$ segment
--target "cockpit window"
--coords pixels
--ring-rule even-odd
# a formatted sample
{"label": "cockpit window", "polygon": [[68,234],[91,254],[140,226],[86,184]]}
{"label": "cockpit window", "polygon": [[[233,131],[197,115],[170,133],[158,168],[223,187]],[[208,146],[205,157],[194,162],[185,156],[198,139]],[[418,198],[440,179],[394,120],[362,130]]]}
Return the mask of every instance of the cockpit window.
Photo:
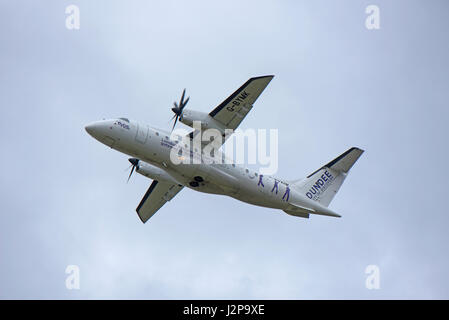
{"label": "cockpit window", "polygon": [[129,123],[129,119],[125,118],[118,118],[124,121]]}

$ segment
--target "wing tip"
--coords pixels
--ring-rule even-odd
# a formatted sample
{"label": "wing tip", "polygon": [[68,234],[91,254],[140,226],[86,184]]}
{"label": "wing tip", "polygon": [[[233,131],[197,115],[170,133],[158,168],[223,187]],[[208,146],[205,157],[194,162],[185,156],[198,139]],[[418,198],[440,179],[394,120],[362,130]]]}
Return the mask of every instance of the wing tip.
{"label": "wing tip", "polygon": [[354,147],[352,148],[361,152],[361,154],[365,152],[365,150],[358,147]]}
{"label": "wing tip", "polygon": [[149,220],[150,217],[148,217],[145,221],[142,217],[139,212],[141,208],[144,204],[158,183],[158,181],[157,180],[153,180],[153,181],[149,188],[145,194],[141,201],[136,209],[136,211],[142,223],[144,223]]}
{"label": "wing tip", "polygon": [[270,79],[274,78],[274,75],[266,75],[262,76],[258,76],[250,78],[251,81],[254,80],[266,78],[272,78]]}
{"label": "wing tip", "polygon": [[138,210],[137,208],[136,211],[138,215],[139,218],[144,225],[149,219],[145,220],[143,219]]}

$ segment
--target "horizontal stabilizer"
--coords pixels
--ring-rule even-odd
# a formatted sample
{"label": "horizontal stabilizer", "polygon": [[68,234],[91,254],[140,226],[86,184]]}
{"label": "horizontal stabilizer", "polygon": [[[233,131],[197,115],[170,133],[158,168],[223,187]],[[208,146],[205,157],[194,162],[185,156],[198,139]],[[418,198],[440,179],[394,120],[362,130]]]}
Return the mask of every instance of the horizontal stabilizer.
{"label": "horizontal stabilizer", "polygon": [[336,217],[341,217],[341,215],[337,214],[329,209],[325,207],[317,205],[317,208],[313,208],[315,209],[305,207],[290,203],[290,205],[287,209],[283,210],[285,212],[290,215],[291,215],[304,218],[309,218],[309,214],[322,215]]}

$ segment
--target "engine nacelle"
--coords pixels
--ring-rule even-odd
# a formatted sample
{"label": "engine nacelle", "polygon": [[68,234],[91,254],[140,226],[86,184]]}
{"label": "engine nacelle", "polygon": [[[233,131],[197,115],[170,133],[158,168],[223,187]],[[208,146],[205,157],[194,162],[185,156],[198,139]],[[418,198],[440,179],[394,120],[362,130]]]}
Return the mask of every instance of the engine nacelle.
{"label": "engine nacelle", "polygon": [[223,135],[225,131],[225,129],[224,125],[214,119],[208,114],[203,112],[192,110],[185,110],[182,114],[180,121],[186,125],[193,127],[193,122],[196,121],[200,121],[201,123],[201,128],[202,130],[211,129],[211,128],[219,130]]}
{"label": "engine nacelle", "polygon": [[147,163],[140,160],[139,160],[137,165],[136,167],[136,171],[140,174],[144,175],[144,176],[154,180],[169,182],[171,183],[178,184],[167,172],[157,167]]}

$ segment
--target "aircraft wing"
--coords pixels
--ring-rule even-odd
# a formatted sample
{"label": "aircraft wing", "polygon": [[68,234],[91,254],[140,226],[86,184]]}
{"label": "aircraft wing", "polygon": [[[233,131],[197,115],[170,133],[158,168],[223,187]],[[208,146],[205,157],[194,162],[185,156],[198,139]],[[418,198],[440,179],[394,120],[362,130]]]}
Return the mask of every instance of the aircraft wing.
{"label": "aircraft wing", "polygon": [[177,184],[175,184],[153,180],[153,181],[140,203],[136,210],[142,222],[144,223],[154,215],[166,202],[171,200],[183,187]]}
{"label": "aircraft wing", "polygon": [[209,114],[211,117],[225,126],[225,128],[235,130],[246,116],[252,108],[256,100],[267,86],[274,76],[270,75],[269,76],[253,77],[246,82],[230,96],[213,110]]}
{"label": "aircraft wing", "polygon": [[[254,103],[268,85],[274,76],[270,75],[267,76],[253,77],[246,82],[230,96],[214,109],[208,115],[217,121],[227,129],[235,130],[240,124],[252,108]],[[196,129],[188,134],[191,140],[199,133]],[[232,135],[223,135],[222,144]]]}

